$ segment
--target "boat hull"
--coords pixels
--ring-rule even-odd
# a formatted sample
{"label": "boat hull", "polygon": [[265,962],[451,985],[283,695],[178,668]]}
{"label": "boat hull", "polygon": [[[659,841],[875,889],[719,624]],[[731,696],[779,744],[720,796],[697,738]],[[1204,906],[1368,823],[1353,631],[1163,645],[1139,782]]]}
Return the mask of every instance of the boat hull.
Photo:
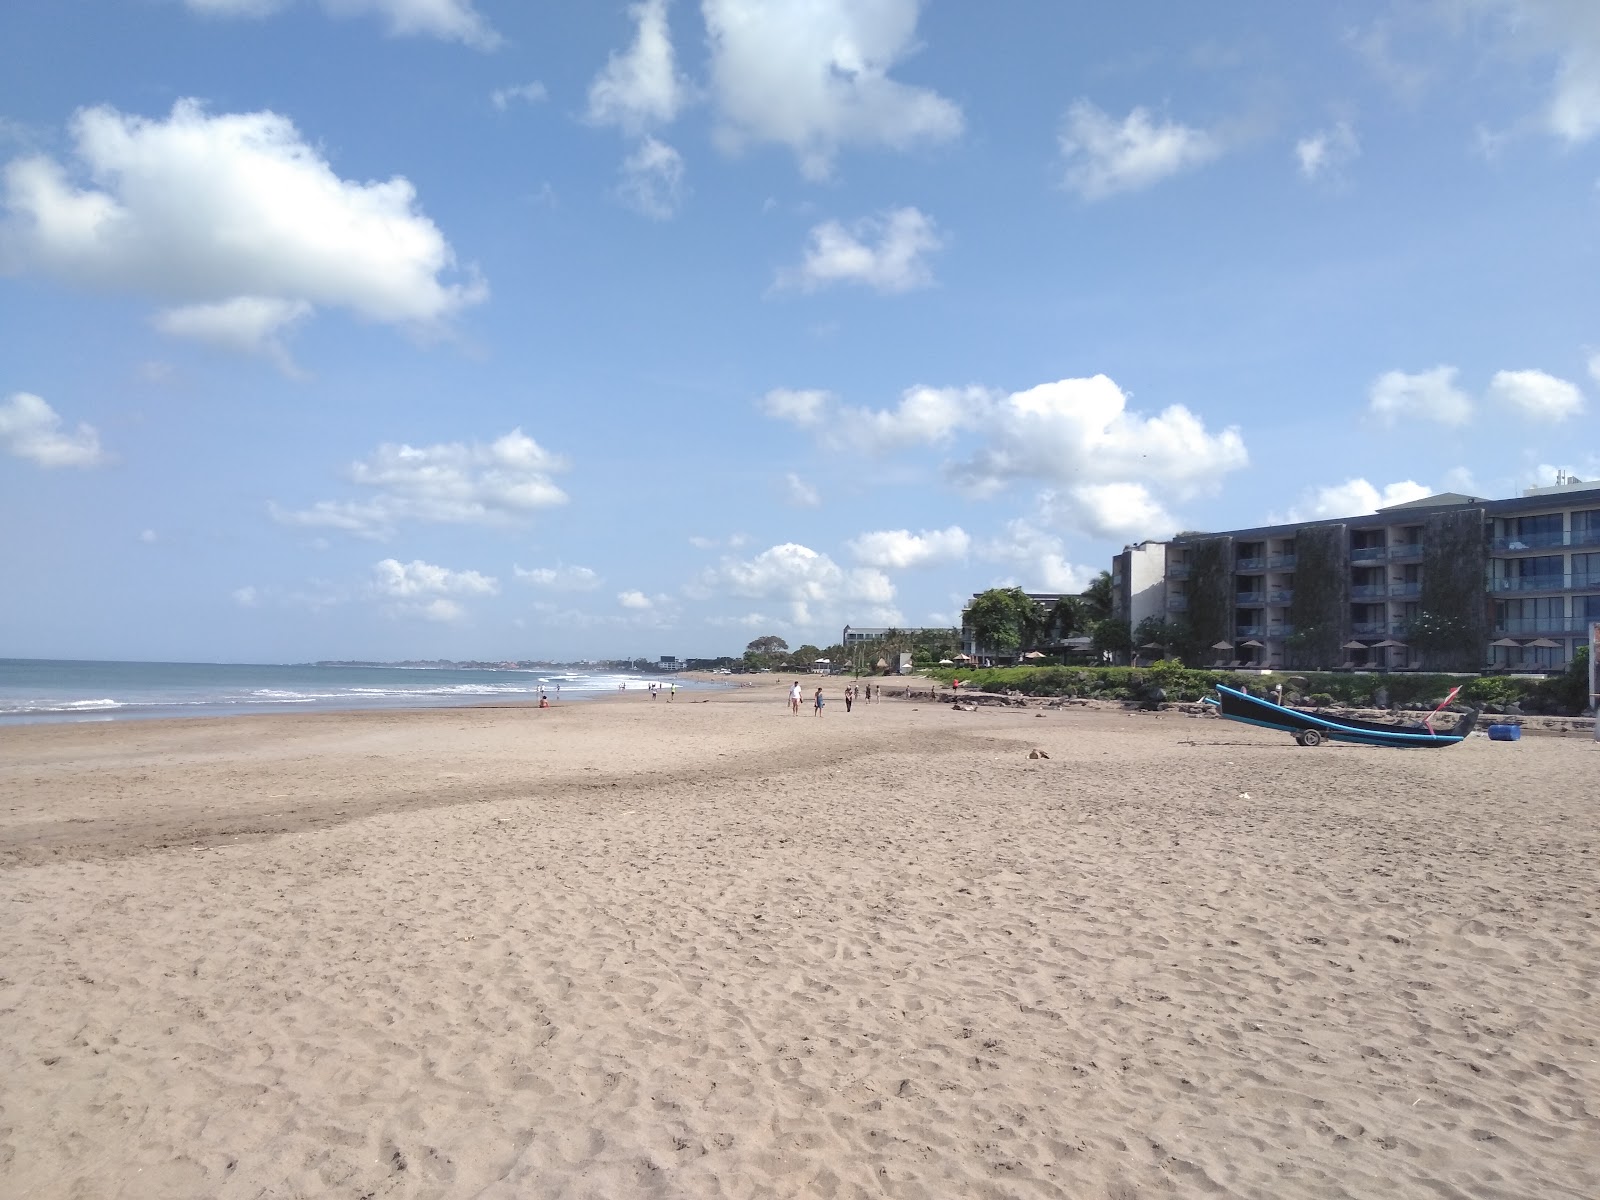
{"label": "boat hull", "polygon": [[1286,707],[1218,684],[1219,700],[1215,702],[1221,715],[1228,719],[1288,733],[1306,745],[1328,740],[1363,745],[1402,748],[1439,748],[1458,744],[1470,732],[1478,716],[1476,710],[1469,710],[1452,730],[1434,731],[1423,725],[1387,725],[1348,718],[1332,717]]}

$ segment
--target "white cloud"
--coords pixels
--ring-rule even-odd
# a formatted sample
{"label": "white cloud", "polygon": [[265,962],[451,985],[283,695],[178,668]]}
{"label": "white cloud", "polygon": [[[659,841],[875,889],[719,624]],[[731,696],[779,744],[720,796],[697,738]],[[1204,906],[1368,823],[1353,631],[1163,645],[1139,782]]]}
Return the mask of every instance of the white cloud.
{"label": "white cloud", "polygon": [[894,606],[895,587],[884,573],[872,568],[844,569],[827,556],[800,544],[787,543],[771,547],[749,559],[724,558],[718,566],[704,571],[687,590],[700,597],[733,595],[742,598],[771,601],[781,605],[786,622],[808,630],[840,622],[847,611],[857,623],[899,624],[902,616]]}
{"label": "white cloud", "polygon": [[497,111],[506,111],[513,101],[523,101],[529,103],[539,103],[547,98],[547,90],[543,82],[533,81],[526,84],[495,89],[490,95],[491,103]]}
{"label": "white cloud", "polygon": [[672,123],[687,98],[687,88],[677,73],[667,17],[666,0],[643,0],[629,10],[636,23],[635,40],[625,53],[611,55],[605,68],[596,77],[589,88],[587,117],[592,123],[616,125],[635,135],[653,126]]}
{"label": "white cloud", "polygon": [[541,509],[564,504],[567,498],[550,476],[567,468],[564,460],[539,446],[518,428],[490,443],[446,443],[417,448],[404,444],[382,444],[370,458],[352,464],[348,474],[353,482],[377,490],[373,499],[358,501],[322,501],[305,510],[291,511],[272,505],[271,514],[283,524],[332,528],[368,537],[386,537],[400,521],[491,525],[515,523]]}
{"label": "white cloud", "polygon": [[669,219],[679,211],[686,196],[685,169],[682,157],[673,147],[653,137],[646,137],[623,162],[617,194],[626,205],[643,215],[659,220]]}
{"label": "white cloud", "polygon": [[68,433],[61,430],[61,417],[40,396],[19,391],[10,395],[0,407],[0,446],[11,455],[29,460],[46,469],[62,467],[96,467],[108,461],[94,427],[80,422],[74,432]]}
{"label": "white cloud", "polygon": [[147,528],[141,531],[139,535],[139,540],[143,543],[148,544],[152,544],[159,540],[156,532],[152,529]]}
{"label": "white cloud", "polygon": [[786,474],[784,491],[786,502],[795,507],[806,508],[819,508],[822,503],[821,495],[814,487],[807,483],[793,471]]}
{"label": "white cloud", "polygon": [[1136,107],[1120,123],[1087,100],[1079,100],[1067,110],[1057,141],[1066,166],[1063,184],[1087,200],[1096,200],[1120,192],[1142,189],[1168,177],[1211,161],[1223,151],[1215,135],[1174,122],[1156,123],[1147,109]]}
{"label": "white cloud", "polygon": [[1423,372],[1408,374],[1397,370],[1387,372],[1374,381],[1369,394],[1369,410],[1387,424],[1393,425],[1401,417],[1414,417],[1454,426],[1465,425],[1472,418],[1473,406],[1471,398],[1455,386],[1457,371],[1455,367],[1441,365]]}
{"label": "white cloud", "polygon": [[1557,423],[1584,412],[1584,397],[1576,385],[1538,370],[1499,371],[1492,378],[1488,391],[1488,400],[1509,405],[1520,414],[1533,420]]}
{"label": "white cloud", "polygon": [[821,390],[796,390],[779,388],[771,390],[762,397],[758,403],[763,412],[771,418],[787,421],[801,428],[810,428],[822,424],[826,417],[832,398],[831,393]]}
{"label": "white cloud", "polygon": [[797,288],[809,292],[837,283],[858,283],[883,293],[899,293],[932,285],[934,276],[924,258],[944,245],[932,219],[911,206],[890,211],[879,218],[864,219],[847,228],[838,221],[828,221],[810,230],[810,242],[801,266],[779,272],[776,286]]}
{"label": "white cloud", "polygon": [[1248,465],[1248,455],[1239,431],[1232,427],[1212,435],[1197,416],[1181,405],[1172,405],[1152,418],[1127,410],[1127,395],[1107,376],[1058,380],[1000,398],[984,416],[981,428],[989,443],[953,472],[958,483],[980,495],[993,492],[1015,480],[1028,478],[1075,487],[1139,480],[1189,493],[1214,487],[1222,474]]}
{"label": "white cloud", "polygon": [[157,314],[153,321],[157,329],[170,335],[189,337],[232,351],[262,354],[276,362],[286,373],[295,374],[295,367],[278,335],[283,330],[311,314],[312,306],[304,300],[289,300],[250,296],[240,296],[216,303],[191,305],[166,310]]}
{"label": "white cloud", "polygon": [[[391,35],[402,36],[419,35],[460,42],[482,49],[493,49],[502,41],[475,9],[471,0],[321,0],[321,6],[331,15],[337,17],[375,15],[385,20]],[[183,0],[190,10],[204,15],[226,17],[264,17],[289,6],[294,0]]]}
{"label": "white cloud", "polygon": [[1317,132],[1296,142],[1295,151],[1301,175],[1309,181],[1326,175],[1336,175],[1360,154],[1360,144],[1353,129],[1347,122],[1339,121],[1330,129]]}
{"label": "white cloud", "polygon": [[953,525],[943,530],[924,531],[914,534],[906,529],[865,532],[847,544],[857,563],[883,568],[900,569],[948,564],[963,561],[967,556],[971,543],[969,535],[958,526]]}
{"label": "white cloud", "polygon": [[1588,359],[1587,366],[1588,373],[1593,381],[1600,386],[1600,354],[1595,354]]}
{"label": "white cloud", "polygon": [[1289,523],[1365,515],[1390,506],[1406,503],[1434,494],[1433,489],[1411,480],[1391,483],[1380,489],[1363,478],[1352,478],[1341,484],[1321,487],[1307,493],[1300,506],[1293,507],[1285,517],[1272,517],[1272,523]]}
{"label": "white cloud", "polygon": [[1455,0],[1448,6],[1462,13],[1484,12],[1500,20],[1507,44],[1519,53],[1554,58],[1554,71],[1544,121],[1548,131],[1570,144],[1580,144],[1600,133],[1600,7],[1588,0]]}
{"label": "white cloud", "polygon": [[1003,534],[976,544],[977,555],[986,560],[1011,564],[1023,570],[1021,580],[995,580],[996,585],[1005,586],[1015,583],[1027,590],[1079,593],[1096,577],[1097,568],[1075,565],[1067,561],[1060,539],[1025,520],[1018,519],[1007,522]]}
{"label": "white cloud", "polygon": [[493,595],[498,592],[498,580],[472,570],[456,571],[419,560],[404,564],[391,557],[374,564],[372,588],[376,594],[391,601],[390,611],[398,615],[407,615],[440,622],[455,622],[464,618],[467,610],[453,597]]}
{"label": "white cloud", "polygon": [[906,390],[895,409],[875,410],[846,407],[839,411],[830,436],[834,443],[871,453],[880,453],[918,445],[938,445],[948,442],[957,431],[976,427],[993,408],[993,395],[988,390],[976,387],[943,389],[919,386]]}
{"label": "white cloud", "polygon": [[256,607],[259,603],[260,599],[257,589],[253,586],[245,586],[235,589],[231,594],[235,604],[241,607]]}
{"label": "white cloud", "polygon": [[960,107],[930,90],[892,80],[888,73],[915,48],[921,0],[701,0],[711,51],[711,80],[719,117],[718,140],[732,152],[752,143],[777,143],[793,150],[807,178],[826,179],[841,146],[885,146],[898,150],[958,137],[963,125]]}
{"label": "white cloud", "polygon": [[342,307],[372,321],[434,327],[487,294],[481,282],[446,283],[440,277],[455,266],[454,254],[435,224],[417,210],[415,189],[404,177],[362,184],[341,179],[287,118],[269,112],[211,115],[195,100],[180,100],[165,121],[129,116],[106,106],[81,110],[72,121],[76,170],[89,181],[80,188],[61,164],[43,155],[15,158],[4,167],[0,267],[34,271],[85,287],[142,292],[173,306],[157,320],[171,331],[252,349],[267,347],[273,336],[314,308]]}
{"label": "white cloud", "polygon": [[1054,523],[1101,538],[1138,540],[1167,537],[1177,529],[1177,523],[1142,483],[1122,481],[1099,484],[1086,484],[1055,491],[1047,491],[1040,496],[1041,507],[1049,514]]}
{"label": "white cloud", "polygon": [[1483,494],[1475,477],[1469,469],[1463,466],[1457,466],[1446,471],[1442,479],[1442,489],[1462,494],[1475,496]]}
{"label": "white cloud", "polygon": [[532,586],[553,591],[585,591],[595,589],[600,583],[600,576],[590,567],[558,565],[553,567],[526,569],[514,565],[514,575]]}
{"label": "white cloud", "polygon": [[647,595],[637,590],[631,590],[618,593],[617,598],[619,605],[625,608],[633,610],[648,610],[653,608],[653,602]]}

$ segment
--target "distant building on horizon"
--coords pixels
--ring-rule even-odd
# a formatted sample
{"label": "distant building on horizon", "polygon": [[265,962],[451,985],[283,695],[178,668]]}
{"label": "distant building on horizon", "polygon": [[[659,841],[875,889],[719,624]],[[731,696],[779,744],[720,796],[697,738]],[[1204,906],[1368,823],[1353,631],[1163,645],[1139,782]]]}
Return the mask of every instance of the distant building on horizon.
{"label": "distant building on horizon", "polygon": [[856,644],[878,640],[891,633],[910,635],[933,632],[943,632],[945,627],[911,627],[907,626],[887,627],[857,627],[845,625],[840,644],[848,648]]}
{"label": "distant building on horizon", "polygon": [[1493,500],[1446,492],[1365,515],[1211,533],[1189,533],[1128,546],[1112,559],[1113,613],[1135,629],[1148,618],[1182,619],[1215,662],[1248,667],[1560,671],[1585,641],[1589,622],[1600,621],[1600,483],[1561,477],[1555,486],[1529,488],[1516,498]]}

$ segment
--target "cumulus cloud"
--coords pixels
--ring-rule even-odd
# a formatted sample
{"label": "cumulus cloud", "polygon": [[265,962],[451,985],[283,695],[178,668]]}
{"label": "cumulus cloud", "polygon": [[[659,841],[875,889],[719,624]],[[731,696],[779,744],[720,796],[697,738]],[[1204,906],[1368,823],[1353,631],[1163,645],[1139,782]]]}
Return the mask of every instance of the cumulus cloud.
{"label": "cumulus cloud", "polygon": [[241,296],[217,303],[182,306],[158,313],[152,320],[156,328],[170,335],[187,337],[237,352],[261,354],[272,360],[289,375],[297,373],[292,360],[279,336],[280,332],[311,314],[313,308],[307,301]]}
{"label": "cumulus cloud", "polygon": [[1102,538],[1138,540],[1167,537],[1177,529],[1177,522],[1142,483],[1122,481],[1099,484],[1086,484],[1060,490],[1048,490],[1041,495],[1040,504],[1056,524]]}
{"label": "cumulus cloud", "polygon": [[1390,483],[1380,489],[1364,478],[1352,478],[1340,484],[1322,487],[1309,491],[1300,504],[1292,508],[1284,517],[1272,517],[1273,523],[1288,523],[1365,515],[1390,506],[1406,503],[1434,494],[1433,489],[1411,480]]}
{"label": "cumulus cloud", "polygon": [[784,492],[786,502],[795,507],[806,508],[819,508],[822,503],[822,498],[816,488],[806,482],[796,473],[790,472],[786,474]]}
{"label": "cumulus cloud", "polygon": [[617,599],[619,604],[624,608],[639,611],[648,610],[654,607],[653,602],[650,597],[637,590],[629,590],[618,593]]}
{"label": "cumulus cloud", "polygon": [[94,426],[80,422],[70,434],[61,428],[62,419],[46,401],[33,393],[19,392],[11,394],[0,407],[0,447],[13,456],[31,461],[41,468],[77,467],[84,468],[100,466],[107,461]]}
{"label": "cumulus cloud", "polygon": [[994,395],[984,388],[937,388],[918,386],[906,390],[894,408],[884,410],[844,407],[839,410],[830,435],[835,444],[850,446],[869,453],[882,453],[914,446],[946,444],[959,431],[976,427],[993,407]]}
{"label": "cumulus cloud", "polygon": [[1066,559],[1062,539],[1023,519],[1016,519],[1007,523],[1001,534],[977,543],[975,549],[979,557],[989,561],[1011,565],[1020,571],[1020,576],[994,581],[997,586],[1021,586],[1026,590],[1072,593],[1081,592],[1098,575],[1096,568],[1072,564]]}
{"label": "cumulus cloud", "polygon": [[841,621],[848,611],[858,623],[899,624],[902,616],[894,606],[895,588],[885,573],[874,568],[844,569],[826,555],[794,542],[774,546],[748,559],[726,557],[715,567],[706,570],[688,587],[691,594],[702,596],[727,596],[770,601],[780,606],[785,621],[792,626],[809,629]]}
{"label": "cumulus cloud", "polygon": [[83,287],[144,293],[171,306],[156,321],[166,331],[249,350],[270,350],[278,333],[316,308],[343,308],[371,321],[433,327],[487,295],[481,282],[446,282],[455,254],[436,226],[417,209],[415,189],[404,177],[362,184],[341,179],[288,119],[271,112],[211,115],[196,100],[179,100],[165,120],[127,115],[106,106],[80,110],[72,120],[73,168],[38,154],[14,159],[3,170],[0,266],[47,275]]}
{"label": "cumulus cloud", "polygon": [[419,448],[404,444],[383,443],[369,458],[351,464],[347,475],[353,483],[373,489],[371,498],[354,501],[321,501],[306,510],[291,511],[272,504],[271,514],[282,523],[305,527],[326,527],[368,537],[388,537],[401,521],[464,524],[499,525],[521,522],[539,510],[566,503],[567,498],[550,476],[567,468],[564,459],[544,449],[517,428],[490,443],[444,443]]}
{"label": "cumulus cloud", "polygon": [[1360,144],[1353,129],[1347,122],[1339,121],[1330,129],[1316,132],[1296,142],[1295,153],[1301,175],[1309,180],[1337,174],[1360,154]]}
{"label": "cumulus cloud", "polygon": [[1369,410],[1386,424],[1391,425],[1401,418],[1416,418],[1454,426],[1464,425],[1471,420],[1473,413],[1472,398],[1455,386],[1457,371],[1455,367],[1441,365],[1426,371],[1410,374],[1396,370],[1381,375],[1372,385],[1369,395]]}
{"label": "cumulus cloud", "polygon": [[831,393],[823,390],[798,390],[778,388],[767,392],[758,403],[762,411],[770,417],[788,422],[802,428],[810,428],[820,425],[826,418],[832,399]]}
{"label": "cumulus cloud", "polygon": [[555,567],[525,569],[514,565],[514,576],[534,587],[556,591],[585,591],[595,589],[600,583],[600,576],[590,567],[559,565]]}
{"label": "cumulus cloud", "polygon": [[848,227],[837,221],[828,221],[810,230],[810,243],[800,266],[779,272],[777,286],[810,292],[838,283],[858,283],[883,293],[899,293],[931,285],[934,279],[925,257],[944,245],[932,219],[911,206],[890,211],[880,217],[863,219]]}
{"label": "cumulus cloud", "polygon": [[543,102],[547,97],[547,90],[543,82],[533,81],[526,84],[498,88],[491,92],[490,99],[493,106],[497,111],[506,111],[515,100],[530,103]]}
{"label": "cumulus cloud", "polygon": [[687,87],[677,73],[667,17],[667,0],[644,0],[629,10],[636,24],[635,39],[626,52],[611,55],[605,68],[594,78],[589,89],[587,117],[592,123],[615,125],[635,135],[652,126],[672,123],[687,98]]}
{"label": "cumulus cloud", "polygon": [[1483,13],[1497,21],[1506,45],[1520,54],[1531,54],[1555,63],[1543,122],[1550,133],[1572,145],[1580,144],[1600,133],[1600,7],[1587,0],[1449,0],[1448,7],[1467,14]]}
{"label": "cumulus cloud", "polygon": [[466,609],[453,597],[494,595],[498,592],[498,581],[473,570],[456,571],[419,560],[403,563],[390,557],[374,564],[372,586],[377,595],[391,601],[390,610],[397,615],[408,615],[441,622],[455,622],[465,617]]}
{"label": "cumulus cloud", "polygon": [[645,216],[659,220],[669,219],[679,211],[686,196],[685,168],[682,156],[671,146],[653,137],[645,137],[623,163],[617,193],[624,204]]}
{"label": "cumulus cloud", "polygon": [[1087,100],[1079,100],[1067,110],[1057,141],[1065,164],[1064,186],[1087,200],[1097,200],[1119,192],[1139,190],[1180,172],[1198,167],[1218,157],[1224,148],[1215,135],[1171,121],[1157,122],[1146,108],[1136,107],[1120,122]]}
{"label": "cumulus cloud", "polygon": [[711,51],[711,82],[719,119],[718,140],[732,152],[750,144],[775,143],[792,149],[808,179],[827,178],[839,149],[846,146],[884,146],[898,150],[958,137],[964,124],[959,106],[929,90],[890,79],[890,71],[916,48],[916,31],[922,0],[701,0]]}
{"label": "cumulus cloud", "polygon": [[966,558],[972,539],[961,527],[953,525],[943,530],[922,531],[915,534],[906,529],[865,532],[847,544],[857,563],[883,568],[900,569],[939,565],[962,561]]}
{"label": "cumulus cloud", "polygon": [[[321,7],[334,17],[374,15],[384,20],[392,36],[428,36],[462,43],[481,49],[491,49],[501,44],[501,39],[474,8],[471,0],[321,0]],[[264,17],[290,6],[293,0],[183,0],[190,10],[204,15],[223,17]]]}
{"label": "cumulus cloud", "polygon": [[1584,396],[1577,386],[1567,381],[1538,370],[1498,371],[1493,377],[1488,390],[1488,400],[1508,405],[1522,415],[1537,421],[1557,423],[1584,412]]}

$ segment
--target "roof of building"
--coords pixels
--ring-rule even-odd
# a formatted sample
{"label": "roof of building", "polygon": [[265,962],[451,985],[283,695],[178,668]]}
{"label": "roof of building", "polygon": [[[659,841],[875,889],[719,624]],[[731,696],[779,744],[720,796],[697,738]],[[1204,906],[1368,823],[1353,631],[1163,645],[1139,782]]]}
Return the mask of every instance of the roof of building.
{"label": "roof of building", "polygon": [[1484,498],[1468,496],[1460,493],[1446,492],[1425,497],[1415,500],[1383,507],[1376,509],[1378,513],[1406,510],[1446,507],[1486,503]]}

